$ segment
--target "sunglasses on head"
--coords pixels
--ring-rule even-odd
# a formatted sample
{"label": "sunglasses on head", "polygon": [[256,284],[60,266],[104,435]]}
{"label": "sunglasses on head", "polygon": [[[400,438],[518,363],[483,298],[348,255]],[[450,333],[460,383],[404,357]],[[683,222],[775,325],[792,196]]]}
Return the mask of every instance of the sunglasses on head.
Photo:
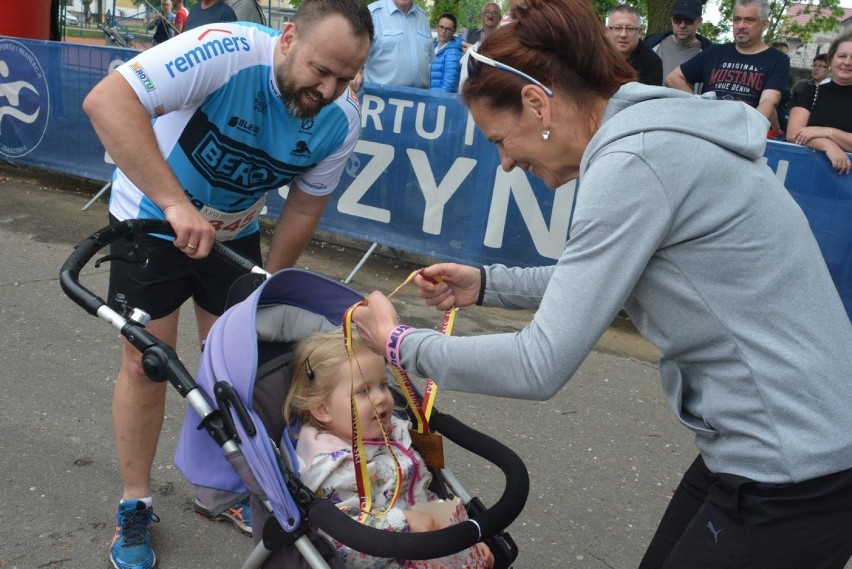
{"label": "sunglasses on head", "polygon": [[472,49],[468,49],[469,56],[467,64],[468,77],[472,77],[478,74],[480,70],[479,64],[481,63],[498,69],[503,70],[518,76],[535,85],[542,89],[548,97],[554,97],[553,91],[539,81],[527,74],[513,67],[496,61],[490,58],[480,54]]}

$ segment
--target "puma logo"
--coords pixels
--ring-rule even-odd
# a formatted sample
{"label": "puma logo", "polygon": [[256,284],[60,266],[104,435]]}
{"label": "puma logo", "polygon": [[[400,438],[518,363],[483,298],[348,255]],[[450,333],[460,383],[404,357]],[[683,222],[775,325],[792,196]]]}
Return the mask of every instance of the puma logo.
{"label": "puma logo", "polygon": [[712,533],[714,538],[714,541],[717,545],[719,542],[719,535],[724,529],[724,528],[717,530],[715,528],[712,521],[708,521],[706,525],[706,526],[711,533]]}

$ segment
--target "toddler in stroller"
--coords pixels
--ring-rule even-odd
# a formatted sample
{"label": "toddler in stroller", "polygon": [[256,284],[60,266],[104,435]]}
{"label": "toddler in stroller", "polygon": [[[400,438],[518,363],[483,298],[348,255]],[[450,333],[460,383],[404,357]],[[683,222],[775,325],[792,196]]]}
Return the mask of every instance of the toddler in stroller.
{"label": "toddler in stroller", "polygon": [[[342,566],[336,551],[317,530],[357,551],[379,558],[424,560],[451,555],[486,540],[494,556],[496,569],[510,567],[518,552],[505,530],[520,514],[529,491],[529,478],[524,464],[512,450],[434,408],[429,423],[431,430],[499,467],[507,480],[501,498],[488,509],[467,494],[449,470],[433,471],[439,498],[459,497],[467,506],[470,520],[431,532],[387,532],[358,523],[328,500],[319,498],[298,478],[298,461],[292,441],[283,436],[285,426],[281,411],[289,385],[287,370],[295,343],[311,333],[341,326],[344,312],[364,296],[343,285],[311,272],[289,269],[268,277],[247,298],[228,309],[210,330],[195,379],[169,345],[146,330],[147,316],[136,308],[124,316],[108,307],[105,301],[80,284],[79,273],[99,251],[120,238],[134,243],[138,234],[172,234],[167,222],[148,220],[131,220],[100,230],[78,245],[60,270],[60,282],[68,297],[88,312],[111,325],[141,353],[145,373],[153,382],[169,382],[190,404],[174,460],[188,481],[232,501],[234,495],[250,495],[256,547],[242,569],[265,567],[311,567],[317,569]],[[259,281],[268,275],[248,260],[216,242],[211,253],[237,265]],[[119,260],[145,264],[146,249],[133,245],[135,254]],[[205,499],[205,504],[214,509],[222,505]],[[113,259],[110,255],[95,263]]]}
{"label": "toddler in stroller", "polygon": [[[432,531],[441,528],[430,513],[411,508],[439,499],[428,489],[432,476],[420,454],[413,448],[409,430],[412,423],[393,414],[395,404],[385,360],[365,347],[357,336],[353,336],[351,356],[347,352],[343,331],[338,329],[329,332],[312,334],[297,344],[291,365],[291,387],[281,411],[286,425],[301,425],[300,431],[294,433],[301,480],[319,497],[329,499],[350,516],[372,527],[393,531]],[[455,555],[431,562],[431,566],[477,568],[490,568],[494,563],[488,546],[480,543]],[[381,567],[394,568],[411,567],[403,560],[378,560],[336,541],[337,552],[347,568]],[[372,499],[364,512],[358,476],[358,459],[366,464]],[[358,414],[359,429],[354,429],[363,439],[364,455],[357,458],[353,452],[353,413]]]}

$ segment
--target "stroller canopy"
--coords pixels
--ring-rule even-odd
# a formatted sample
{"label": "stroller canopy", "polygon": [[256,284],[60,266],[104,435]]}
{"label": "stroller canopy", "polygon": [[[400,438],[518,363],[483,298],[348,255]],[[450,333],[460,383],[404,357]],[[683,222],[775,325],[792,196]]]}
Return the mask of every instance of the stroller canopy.
{"label": "stroller canopy", "polygon": [[[258,370],[258,340],[286,341],[298,339],[308,332],[319,330],[323,321],[334,326],[341,326],[344,313],[351,305],[363,299],[362,295],[343,285],[320,275],[299,269],[285,269],[271,276],[245,300],[226,311],[213,326],[206,341],[199,366],[196,382],[210,402],[215,401],[214,385],[221,380],[231,385],[246,408],[257,433],[251,437],[236,416],[234,421],[242,453],[270,503],[279,522],[287,532],[300,523],[299,513],[284,484],[271,438],[277,442],[281,433],[269,433],[254,408],[255,382]],[[200,417],[190,408],[185,419],[175,456],[175,464],[187,479],[195,485],[241,494],[246,491],[245,483],[228,462],[222,450],[203,428],[199,430]],[[297,464],[293,447],[286,436],[285,444],[281,451],[290,464]]]}

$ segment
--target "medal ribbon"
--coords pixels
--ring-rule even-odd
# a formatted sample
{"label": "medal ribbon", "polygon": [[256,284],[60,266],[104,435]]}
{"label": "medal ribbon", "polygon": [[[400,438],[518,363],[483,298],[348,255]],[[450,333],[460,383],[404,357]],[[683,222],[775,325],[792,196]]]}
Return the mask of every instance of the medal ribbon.
{"label": "medal ribbon", "polygon": [[[365,305],[367,299],[363,299],[348,308],[344,314],[343,323],[344,341],[349,359],[352,380],[350,398],[352,421],[352,449],[356,478],[356,485],[359,495],[361,513],[358,520],[363,523],[372,510],[372,490],[367,463],[364,459],[365,454],[362,431],[355,401],[354,382],[356,361],[352,344],[352,314],[357,307]],[[417,433],[429,434],[429,420],[438,391],[438,386],[431,378],[427,379],[422,398],[418,393],[406,372],[395,366],[391,366],[394,375],[401,387],[407,402],[415,417]],[[387,432],[379,420],[385,446],[389,450],[395,464],[396,482],[393,495],[388,505],[380,514],[386,513],[397,502],[401,489],[401,467],[391,446]],[[445,335],[451,334],[455,318],[455,307],[445,310],[440,330]],[[390,298],[409,283],[421,270],[415,270],[387,296]]]}

